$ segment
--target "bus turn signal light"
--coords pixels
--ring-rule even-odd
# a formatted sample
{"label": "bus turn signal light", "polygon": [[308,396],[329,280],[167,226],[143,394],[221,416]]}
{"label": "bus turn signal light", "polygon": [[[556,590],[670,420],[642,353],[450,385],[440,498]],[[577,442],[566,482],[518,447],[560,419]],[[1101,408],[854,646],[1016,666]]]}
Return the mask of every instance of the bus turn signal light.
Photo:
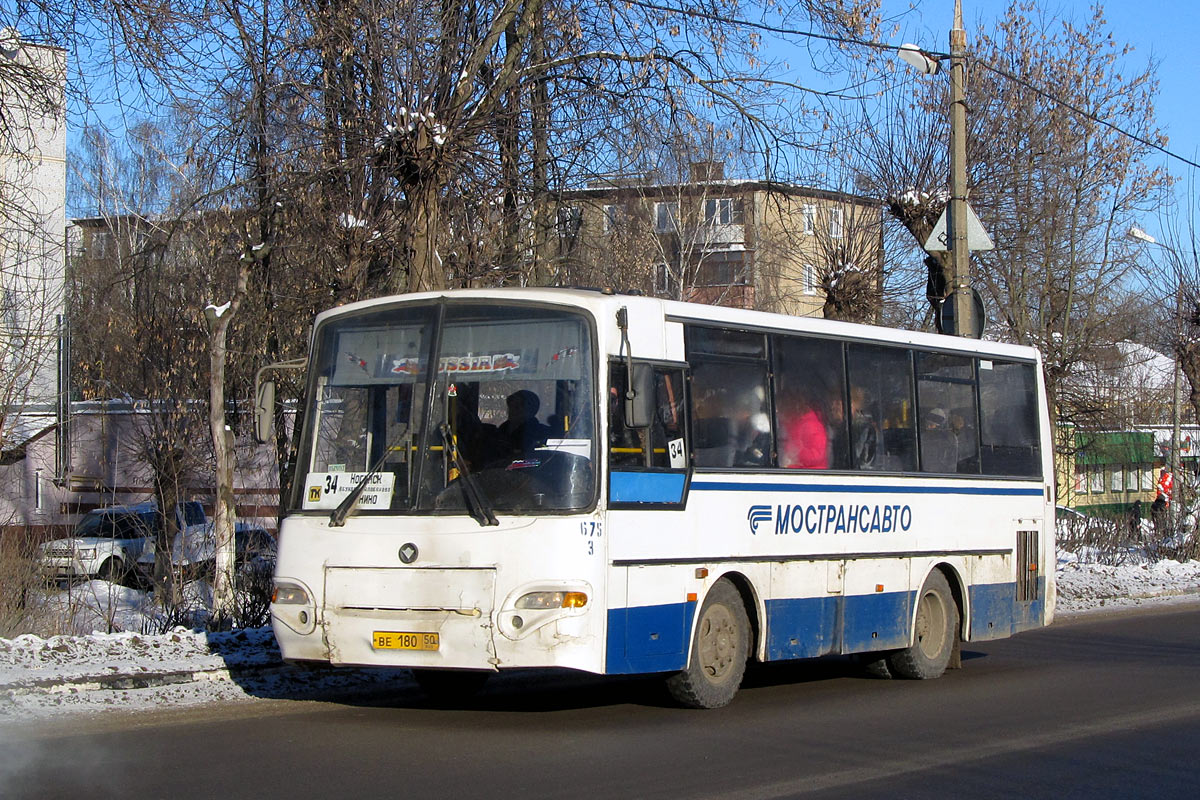
{"label": "bus turn signal light", "polygon": [[586,593],[573,591],[565,592],[535,592],[523,595],[515,602],[515,607],[521,609],[581,608],[586,606],[588,599]]}

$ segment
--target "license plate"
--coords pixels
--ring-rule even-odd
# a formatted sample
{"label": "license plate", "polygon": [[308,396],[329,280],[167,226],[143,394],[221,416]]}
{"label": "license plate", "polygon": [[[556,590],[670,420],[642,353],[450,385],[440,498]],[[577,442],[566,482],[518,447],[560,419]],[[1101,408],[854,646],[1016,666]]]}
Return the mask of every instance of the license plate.
{"label": "license plate", "polygon": [[439,633],[419,632],[373,631],[373,649],[388,649],[434,651],[439,649],[440,642]]}

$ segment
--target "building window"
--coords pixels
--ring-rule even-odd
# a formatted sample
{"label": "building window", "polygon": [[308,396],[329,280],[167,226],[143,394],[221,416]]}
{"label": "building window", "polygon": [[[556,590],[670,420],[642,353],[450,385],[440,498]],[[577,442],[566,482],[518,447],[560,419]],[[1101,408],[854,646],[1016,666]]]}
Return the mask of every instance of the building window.
{"label": "building window", "polygon": [[621,214],[621,206],[613,204],[603,205],[603,232],[609,233],[615,230],[619,227],[619,222]]}
{"label": "building window", "polygon": [[1075,468],[1074,485],[1075,494],[1086,494],[1088,490],[1087,481],[1087,472],[1086,467],[1078,465]]}
{"label": "building window", "polygon": [[675,233],[678,229],[678,202],[659,202],[655,204],[655,214],[656,224],[655,228],[658,233]]}
{"label": "building window", "polygon": [[743,224],[743,205],[740,198],[712,198],[706,200],[704,206],[704,222],[709,225],[722,225]]}
{"label": "building window", "polygon": [[1123,473],[1121,469],[1114,467],[1111,473],[1110,490],[1115,493],[1122,491],[1123,485]]}
{"label": "building window", "polygon": [[802,230],[805,235],[814,235],[816,224],[816,205],[805,205],[802,210]]}
{"label": "building window", "polygon": [[840,208],[834,208],[830,210],[829,222],[830,220],[829,234],[831,239],[839,239],[843,237],[844,231],[844,211]]}
{"label": "building window", "polygon": [[579,230],[582,220],[581,209],[577,207],[560,207],[557,213],[557,221],[558,233],[560,237],[569,238],[573,237]]}
{"label": "building window", "polygon": [[33,477],[33,492],[34,508],[36,512],[43,512],[42,473],[42,469],[35,469]]}
{"label": "building window", "polygon": [[672,297],[677,296],[679,287],[679,282],[669,265],[664,262],[661,262],[656,265],[654,270],[655,282],[655,290],[656,294]]}
{"label": "building window", "polygon": [[697,271],[696,286],[718,286],[745,285],[746,279],[744,268],[744,251],[733,251],[711,253],[703,258]]}
{"label": "building window", "polygon": [[1138,491],[1138,470],[1132,468],[1128,468],[1125,473],[1125,491]]}
{"label": "building window", "polygon": [[803,264],[803,290],[806,295],[816,295],[818,286],[816,266],[810,263]]}
{"label": "building window", "polygon": [[1096,494],[1104,493],[1104,474],[1102,468],[1096,467],[1091,472],[1089,478],[1089,489],[1091,493]]}

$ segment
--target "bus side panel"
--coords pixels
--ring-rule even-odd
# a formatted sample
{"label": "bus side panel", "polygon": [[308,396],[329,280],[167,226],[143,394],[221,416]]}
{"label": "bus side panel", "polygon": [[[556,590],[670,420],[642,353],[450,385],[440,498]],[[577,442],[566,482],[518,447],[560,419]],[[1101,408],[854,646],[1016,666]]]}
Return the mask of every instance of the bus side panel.
{"label": "bus side panel", "polygon": [[1002,638],[1021,631],[1044,627],[1046,609],[1045,600],[1047,587],[1045,577],[1038,580],[1037,598],[1028,602],[1016,601],[1016,587],[1015,583],[981,584],[969,587],[971,606],[971,623],[970,638],[974,641]]}
{"label": "bus side panel", "polygon": [[767,660],[778,660],[815,657],[839,652],[840,646],[838,621],[841,610],[841,597],[823,597],[768,600],[766,605],[768,614],[766,653]]}
{"label": "bus side panel", "polygon": [[842,653],[853,653],[906,647],[910,644],[909,627],[914,592],[888,592],[872,594],[847,596],[845,602]]}
{"label": "bus side panel", "polygon": [[[1019,545],[1012,554],[992,555],[971,559],[968,598],[969,627],[966,633],[967,639],[975,641],[1003,638],[1017,632],[1045,626],[1049,621],[1047,592],[1053,590],[1053,585],[1043,573],[1044,553],[1037,553],[1032,557],[1040,560],[1037,564],[1023,563]],[[1016,578],[1031,568],[1039,573],[1034,584],[1026,584],[1027,600],[1021,596]],[[1040,520],[1017,521],[1016,530],[1042,527]],[[1014,529],[1013,540],[1020,536]]]}
{"label": "bus side panel", "polygon": [[971,611],[970,640],[977,641],[1008,637],[1014,631],[1015,583],[997,583],[995,584],[975,584],[968,587]]}
{"label": "bus side panel", "polygon": [[[686,662],[699,592],[695,586],[694,569],[681,565],[638,565],[626,567],[620,566],[611,569],[614,577],[610,582],[610,597],[606,651],[606,673],[623,674],[682,670]],[[623,594],[615,587],[624,587]]]}
{"label": "bus side panel", "polygon": [[610,609],[608,615],[608,631],[606,661],[608,674],[632,674],[682,670],[686,664],[687,649],[696,602]]}
{"label": "bus side panel", "polygon": [[1037,597],[1029,602],[1017,602],[1014,607],[1014,619],[1012,631],[1017,632],[1042,627],[1046,624],[1046,594],[1047,590],[1046,581],[1043,577],[1038,579]]}
{"label": "bus side panel", "polygon": [[[805,562],[777,563],[771,565],[771,599],[766,600],[767,634],[765,659],[770,660],[814,657],[840,652],[841,610],[841,561],[809,561]],[[810,587],[810,596],[796,596],[798,587]]]}
{"label": "bus side panel", "polygon": [[906,647],[910,644],[910,636],[914,591],[910,580],[911,560],[906,558],[882,559],[881,558],[848,560],[846,567],[842,653],[850,653]]}

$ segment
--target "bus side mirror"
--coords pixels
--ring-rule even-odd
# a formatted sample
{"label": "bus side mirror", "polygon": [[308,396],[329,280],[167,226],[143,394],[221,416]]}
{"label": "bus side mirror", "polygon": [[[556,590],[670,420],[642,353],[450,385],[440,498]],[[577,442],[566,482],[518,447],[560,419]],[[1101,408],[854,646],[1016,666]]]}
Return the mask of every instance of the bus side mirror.
{"label": "bus side mirror", "polygon": [[628,382],[633,395],[626,394],[624,406],[625,425],[629,428],[644,428],[649,426],[653,419],[655,408],[654,370],[649,364],[633,364]]}
{"label": "bus side mirror", "polygon": [[260,444],[270,443],[274,436],[275,398],[275,383],[271,381],[262,381],[256,387],[256,397],[254,413],[254,438]]}

